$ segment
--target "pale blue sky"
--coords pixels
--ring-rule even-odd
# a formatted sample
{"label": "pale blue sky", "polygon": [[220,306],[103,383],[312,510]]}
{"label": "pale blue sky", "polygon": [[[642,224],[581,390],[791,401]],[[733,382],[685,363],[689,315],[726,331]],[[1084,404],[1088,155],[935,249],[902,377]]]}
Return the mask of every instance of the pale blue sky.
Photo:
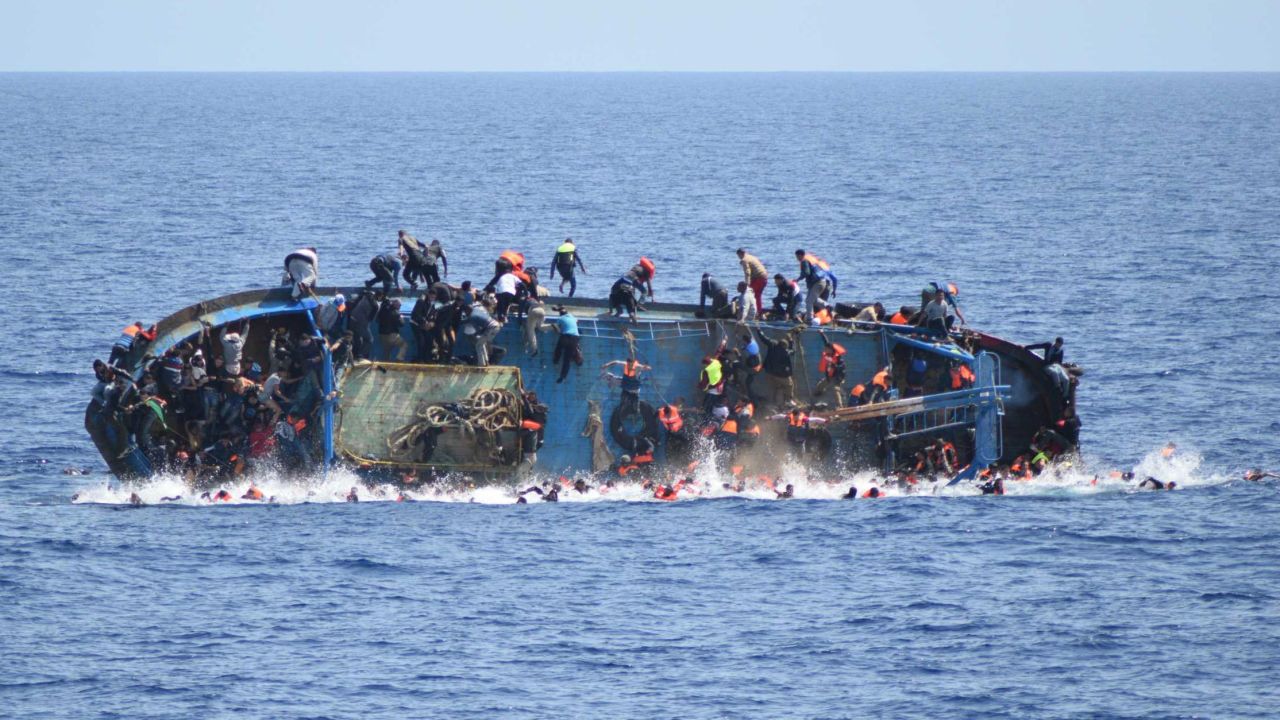
{"label": "pale blue sky", "polygon": [[837,0],[637,0],[457,1],[445,2],[302,0],[0,0],[0,70],[292,70],[441,71],[790,70],[917,71],[1280,70],[1280,0],[1017,0],[841,2]]}

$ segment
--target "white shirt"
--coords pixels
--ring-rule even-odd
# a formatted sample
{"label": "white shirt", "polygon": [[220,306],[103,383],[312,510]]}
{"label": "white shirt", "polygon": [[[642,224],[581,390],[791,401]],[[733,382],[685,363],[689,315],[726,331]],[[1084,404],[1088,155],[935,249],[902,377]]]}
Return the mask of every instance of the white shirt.
{"label": "white shirt", "polygon": [[496,284],[495,289],[498,294],[508,293],[513,295],[517,293],[518,286],[520,281],[515,274],[510,272],[501,276]]}

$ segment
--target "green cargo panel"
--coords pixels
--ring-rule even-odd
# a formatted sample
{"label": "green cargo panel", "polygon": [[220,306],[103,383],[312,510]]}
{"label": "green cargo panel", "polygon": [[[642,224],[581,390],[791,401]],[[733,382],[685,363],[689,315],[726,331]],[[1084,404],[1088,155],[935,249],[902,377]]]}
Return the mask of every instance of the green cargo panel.
{"label": "green cargo panel", "polygon": [[[361,362],[347,369],[337,386],[341,392],[335,435],[336,452],[360,464],[415,468],[435,468],[459,470],[488,470],[514,466],[520,459],[518,435],[521,376],[518,368],[421,365],[398,363]],[[491,401],[513,403],[515,407],[466,418],[466,422],[450,422],[435,435],[435,451],[425,456],[427,428],[438,426],[440,417],[457,417],[457,406],[481,396]],[[504,429],[488,430],[485,426],[501,425]]]}

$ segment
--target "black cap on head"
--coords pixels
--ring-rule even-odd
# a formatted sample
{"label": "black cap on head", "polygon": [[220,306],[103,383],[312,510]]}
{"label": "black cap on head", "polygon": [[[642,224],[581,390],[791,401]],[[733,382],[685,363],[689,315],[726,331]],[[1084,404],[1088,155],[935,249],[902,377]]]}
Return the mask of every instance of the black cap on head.
{"label": "black cap on head", "polygon": [[736,249],[736,253],[739,257],[744,256],[746,252],[745,248],[740,248]]}
{"label": "black cap on head", "polygon": [[806,253],[806,251],[802,249],[797,249],[794,254],[798,257],[803,257]]}

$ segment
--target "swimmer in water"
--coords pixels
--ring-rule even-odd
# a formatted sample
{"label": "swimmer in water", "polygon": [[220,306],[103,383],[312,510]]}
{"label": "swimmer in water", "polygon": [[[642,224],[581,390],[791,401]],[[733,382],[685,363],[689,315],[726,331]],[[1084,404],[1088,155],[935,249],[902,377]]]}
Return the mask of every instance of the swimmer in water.
{"label": "swimmer in water", "polygon": [[549,490],[542,494],[542,500],[545,502],[558,502],[559,488],[558,486],[552,486]]}
{"label": "swimmer in water", "polygon": [[1167,458],[1172,456],[1176,452],[1177,448],[1176,444],[1173,442],[1169,442],[1161,451],[1161,456]]}
{"label": "swimmer in water", "polygon": [[528,504],[526,499],[523,495],[519,495],[516,500],[516,504]]}
{"label": "swimmer in water", "polygon": [[777,499],[789,499],[794,497],[794,488],[793,484],[787,484],[784,490],[775,492]]}
{"label": "swimmer in water", "polygon": [[357,487],[353,486],[349,492],[346,496],[345,501],[349,503],[354,503],[359,502],[358,491]]}
{"label": "swimmer in water", "polygon": [[1002,475],[996,475],[988,481],[979,486],[979,488],[983,495],[1004,495],[1004,480]]}
{"label": "swimmer in water", "polygon": [[176,502],[182,499],[182,495],[178,495],[174,496],[169,496],[161,497],[160,500],[162,502]]}
{"label": "swimmer in water", "polygon": [[1153,477],[1148,476],[1138,484],[1138,489],[1161,490],[1174,490],[1176,486],[1176,481],[1171,481],[1167,483],[1161,481]]}
{"label": "swimmer in water", "polygon": [[145,505],[140,496],[135,492],[130,495],[128,502],[131,506],[136,507],[141,507]]}
{"label": "swimmer in water", "polygon": [[416,501],[410,496],[403,491],[400,491],[398,494],[395,502],[400,503],[411,503]]}
{"label": "swimmer in water", "polygon": [[1269,478],[1280,478],[1280,473],[1276,473],[1260,470],[1262,469],[1249,469],[1244,474],[1244,479],[1247,481],[1257,482]]}
{"label": "swimmer in water", "polygon": [[578,479],[573,483],[573,487],[576,492],[583,495],[592,489],[583,479]]}
{"label": "swimmer in water", "polygon": [[241,499],[259,501],[264,500],[264,495],[262,491],[255,486],[251,485],[241,497]]}
{"label": "swimmer in water", "polygon": [[858,496],[858,490],[856,486],[850,486],[849,490],[845,494],[841,496],[841,499],[856,499]]}

